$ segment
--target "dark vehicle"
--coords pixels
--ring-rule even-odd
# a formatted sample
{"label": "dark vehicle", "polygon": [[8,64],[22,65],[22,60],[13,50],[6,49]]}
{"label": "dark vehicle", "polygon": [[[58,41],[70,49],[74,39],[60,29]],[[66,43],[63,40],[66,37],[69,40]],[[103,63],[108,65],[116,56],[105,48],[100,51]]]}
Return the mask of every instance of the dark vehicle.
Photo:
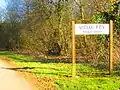
{"label": "dark vehicle", "polygon": [[58,43],[55,43],[52,49],[48,50],[48,55],[55,56],[59,56],[61,51],[61,49]]}

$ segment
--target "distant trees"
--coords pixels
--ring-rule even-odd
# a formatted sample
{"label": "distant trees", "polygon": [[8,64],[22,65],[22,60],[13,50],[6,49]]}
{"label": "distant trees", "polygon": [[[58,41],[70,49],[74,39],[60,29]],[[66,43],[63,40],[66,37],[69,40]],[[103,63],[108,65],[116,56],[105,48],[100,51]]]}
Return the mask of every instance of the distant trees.
{"label": "distant trees", "polygon": [[[67,1],[57,1],[59,2],[51,1],[42,1],[34,0],[36,1],[31,1],[31,9],[30,15],[26,15],[26,18],[29,18],[25,20],[24,24],[26,24],[26,28],[23,29],[21,34],[23,38],[21,38],[21,39],[24,44],[23,46],[25,47],[28,43],[28,46],[25,48],[33,48],[31,49],[37,51],[41,53],[47,53],[45,52],[58,49],[53,46],[56,44],[61,48],[61,52],[58,53],[61,54],[68,54],[67,49],[68,51],[68,43],[71,43],[71,30],[70,32],[71,26],[70,28],[71,22],[69,22],[69,20],[71,21],[72,19],[70,14],[71,7],[66,6],[68,5]],[[29,40],[23,40],[26,38],[29,38]],[[30,13],[25,13],[28,14]],[[71,54],[71,49],[70,52]],[[37,42],[34,42],[35,41]]]}
{"label": "distant trees", "polygon": [[[71,30],[71,21],[74,20],[78,23],[107,23],[111,19],[115,20],[116,25],[115,27],[118,33],[119,31],[119,18],[117,10],[117,1],[111,2],[111,0],[6,0],[7,4],[6,10],[4,16],[4,20],[2,23],[2,30],[1,28],[0,33],[1,45],[5,48],[15,50],[17,49],[32,53],[32,54],[37,56],[40,55],[44,56],[52,54],[57,55],[67,56],[71,56],[72,41]],[[88,36],[82,35],[84,36],[76,36],[76,44],[78,56],[80,56],[87,57],[93,61],[94,60],[103,61],[104,63],[104,59],[108,59],[108,42],[109,42],[108,38],[109,36],[100,35],[96,36]],[[115,41],[118,42],[116,38],[115,37]]]}

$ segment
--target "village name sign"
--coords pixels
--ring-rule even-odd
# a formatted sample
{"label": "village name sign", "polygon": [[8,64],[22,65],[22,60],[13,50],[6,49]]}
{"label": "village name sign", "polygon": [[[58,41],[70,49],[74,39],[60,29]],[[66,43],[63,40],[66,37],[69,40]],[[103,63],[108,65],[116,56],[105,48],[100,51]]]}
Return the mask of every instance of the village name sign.
{"label": "village name sign", "polygon": [[94,34],[92,35],[97,34],[109,34],[109,24],[75,24],[75,35],[81,35],[86,34],[86,35],[90,34]]}
{"label": "village name sign", "polygon": [[76,44],[75,39],[75,35],[92,35],[105,34],[109,35],[109,74],[111,74],[112,73],[113,65],[112,66],[113,60],[113,22],[111,19],[109,24],[75,24],[75,21],[72,21],[72,62],[73,66],[72,71],[72,76],[75,77],[76,75],[76,45],[75,42]]}

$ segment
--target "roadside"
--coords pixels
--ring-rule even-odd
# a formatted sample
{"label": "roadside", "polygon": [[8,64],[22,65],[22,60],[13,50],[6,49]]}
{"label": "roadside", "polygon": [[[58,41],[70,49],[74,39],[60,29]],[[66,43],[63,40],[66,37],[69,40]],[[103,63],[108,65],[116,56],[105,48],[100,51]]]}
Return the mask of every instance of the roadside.
{"label": "roadside", "polygon": [[[0,57],[0,64],[3,63],[5,63],[3,64],[7,66],[1,67],[0,68],[9,70],[10,71],[16,72],[15,73],[23,78],[28,82],[29,82],[29,84],[32,89],[29,90],[56,90],[56,88],[52,86],[54,82],[50,79],[49,78],[41,77],[35,77],[32,72],[31,72],[27,70],[26,71],[27,67],[23,67],[18,65],[17,66],[15,62],[5,57]],[[21,89],[19,90],[23,90],[25,89]],[[28,90],[30,89],[26,89],[24,90]],[[0,90],[2,90],[1,87]],[[12,90],[14,90],[13,88]],[[17,88],[16,90],[18,90]]]}
{"label": "roadside", "polygon": [[4,63],[1,59],[0,61],[0,90],[33,90],[31,84],[23,77],[21,76],[23,75],[18,75],[20,74],[15,71],[11,69],[13,68],[15,68],[11,66],[5,62]]}
{"label": "roadside", "polygon": [[[25,55],[19,54],[14,53],[6,51],[2,52],[0,52],[0,57],[5,58],[1,60],[4,61],[5,61],[11,65],[12,66],[17,66],[14,68],[10,68],[14,71],[20,72],[19,73],[19,75],[25,75],[24,77],[31,81],[28,82],[33,84],[32,85],[37,87],[38,88],[33,90],[37,90],[74,90],[95,90],[118,90],[116,89],[120,88],[120,79],[119,74],[120,76],[119,70],[115,70],[117,71],[112,74],[114,75],[107,75],[108,72],[106,71],[102,71],[102,69],[99,69],[87,64],[77,63],[77,75],[81,78],[71,78],[71,70],[72,66],[71,63],[67,63],[55,61],[58,59],[48,60],[40,59]],[[35,78],[34,79],[32,78],[31,77],[31,76]],[[12,62],[13,65],[10,64]]]}

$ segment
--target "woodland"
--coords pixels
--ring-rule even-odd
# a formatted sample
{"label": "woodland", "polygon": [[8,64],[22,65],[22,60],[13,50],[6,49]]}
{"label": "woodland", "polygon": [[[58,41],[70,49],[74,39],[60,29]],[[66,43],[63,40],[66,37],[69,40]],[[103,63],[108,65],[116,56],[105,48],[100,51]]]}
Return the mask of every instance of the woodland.
{"label": "woodland", "polygon": [[[6,0],[6,8],[2,9],[1,7],[0,10],[0,49],[3,50],[11,51],[21,53],[27,53],[32,55],[36,57],[44,58],[53,57],[71,58],[72,54],[72,21],[75,21],[76,23],[87,24],[89,23],[94,24],[94,23],[101,24],[109,24],[109,20],[113,20],[114,24],[114,53],[113,57],[115,64],[116,62],[118,63],[120,59],[120,1],[118,0]],[[76,52],[78,60],[84,59],[84,61],[88,63],[92,63],[94,65],[103,65],[106,67],[108,66],[109,56],[109,35],[79,35],[81,36],[76,36]]]}

